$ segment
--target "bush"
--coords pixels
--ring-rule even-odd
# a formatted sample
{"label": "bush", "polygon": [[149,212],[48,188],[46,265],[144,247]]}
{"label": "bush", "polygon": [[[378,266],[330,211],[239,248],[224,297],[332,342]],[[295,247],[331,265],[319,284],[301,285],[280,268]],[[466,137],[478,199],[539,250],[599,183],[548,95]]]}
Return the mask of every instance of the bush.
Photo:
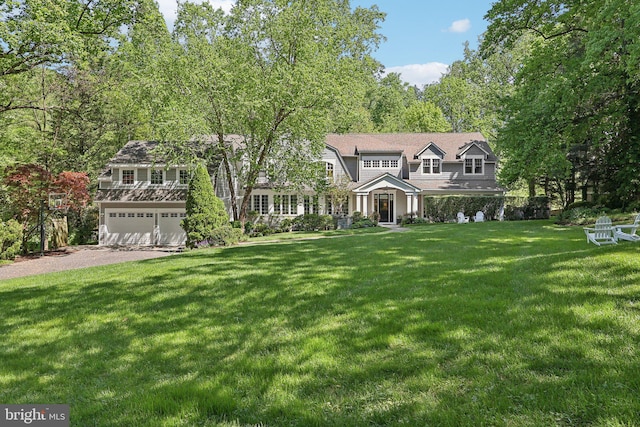
{"label": "bush", "polygon": [[5,222],[0,221],[0,259],[7,260],[13,260],[20,250],[22,241],[22,225],[17,221],[12,219]]}
{"label": "bush", "polygon": [[465,216],[473,216],[479,211],[484,212],[486,220],[495,220],[500,219],[502,209],[504,205],[503,219],[510,220],[533,219],[548,219],[550,216],[549,197],[535,197],[531,198],[521,197],[489,196],[453,196],[431,197],[424,197],[424,209],[425,217],[431,222],[454,222],[458,212],[463,212]]}
{"label": "bush", "polygon": [[207,242],[213,239],[214,233],[217,228],[228,225],[229,218],[224,204],[215,194],[210,177],[205,167],[200,163],[196,168],[188,187],[186,205],[186,217],[181,224],[182,228],[186,231],[187,237],[186,246],[192,248],[198,246],[202,242]]}
{"label": "bush", "polygon": [[329,230],[335,228],[333,217],[330,215],[308,214],[303,214],[305,215],[300,215],[294,218],[292,222],[292,229],[298,231],[310,231]]}
{"label": "bush", "polygon": [[96,243],[96,237],[94,231],[98,229],[99,217],[98,207],[91,206],[83,209],[79,212],[73,211],[69,211],[68,218],[71,231],[70,232],[70,245],[80,245]]}
{"label": "bush", "polygon": [[244,236],[241,229],[235,228],[229,225],[225,225],[217,228],[214,230],[208,242],[210,246],[228,246],[236,244],[242,240]]}

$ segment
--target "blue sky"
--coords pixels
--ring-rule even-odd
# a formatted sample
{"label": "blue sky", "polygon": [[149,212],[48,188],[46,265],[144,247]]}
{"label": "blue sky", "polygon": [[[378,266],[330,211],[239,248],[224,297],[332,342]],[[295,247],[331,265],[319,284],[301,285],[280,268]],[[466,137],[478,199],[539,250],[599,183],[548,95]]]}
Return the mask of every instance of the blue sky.
{"label": "blue sky", "polygon": [[[437,81],[451,63],[463,58],[463,46],[465,41],[469,41],[471,48],[476,49],[478,38],[486,29],[488,23],[482,19],[495,0],[351,0],[352,6],[370,7],[375,4],[387,15],[379,30],[387,39],[373,56],[385,66],[387,72],[396,72],[401,74],[403,80],[421,87],[425,84]],[[161,11],[171,27],[175,18],[176,0],[157,0]],[[231,8],[235,0],[209,0],[214,7],[221,7],[228,12]]]}

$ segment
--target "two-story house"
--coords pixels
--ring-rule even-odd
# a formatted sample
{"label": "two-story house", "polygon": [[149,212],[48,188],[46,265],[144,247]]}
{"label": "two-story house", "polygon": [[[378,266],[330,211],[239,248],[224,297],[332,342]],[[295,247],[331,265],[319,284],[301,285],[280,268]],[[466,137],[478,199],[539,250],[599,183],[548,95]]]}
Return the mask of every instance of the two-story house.
{"label": "two-story house", "polygon": [[[407,134],[331,134],[327,136],[325,149],[320,160],[324,163],[328,179],[347,184],[351,194],[347,203],[338,209],[329,196],[314,193],[310,190],[298,192],[275,191],[266,180],[252,191],[250,209],[261,215],[272,215],[290,217],[308,213],[334,214],[339,211],[350,214],[356,211],[366,215],[377,211],[381,224],[391,224],[404,215],[423,216],[425,195],[501,195],[505,191],[496,184],[497,159],[481,133],[411,133]],[[183,243],[186,237],[178,224],[185,214],[185,203],[188,178],[187,165],[169,165],[155,161],[148,154],[155,143],[131,141],[111,161],[100,178],[96,201],[100,209],[100,244],[115,245],[174,245]],[[224,188],[219,184],[215,189],[226,203]],[[237,196],[242,197],[242,183],[238,183]]]}

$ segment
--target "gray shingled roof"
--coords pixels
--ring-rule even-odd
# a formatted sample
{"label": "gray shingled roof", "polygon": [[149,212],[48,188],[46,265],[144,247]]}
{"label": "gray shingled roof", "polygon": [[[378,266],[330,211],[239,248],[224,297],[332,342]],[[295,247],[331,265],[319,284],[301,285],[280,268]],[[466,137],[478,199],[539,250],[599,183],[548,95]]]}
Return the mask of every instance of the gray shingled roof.
{"label": "gray shingled roof", "polygon": [[114,157],[110,160],[110,164],[149,164],[156,163],[160,160],[153,155],[153,150],[158,147],[158,142],[152,141],[129,141],[123,148],[118,151]]}
{"label": "gray shingled roof", "polygon": [[95,196],[94,201],[101,202],[181,202],[186,200],[187,190],[181,189],[165,189],[160,188],[156,189],[98,189]]}
{"label": "gray shingled roof", "polygon": [[328,134],[326,140],[327,144],[337,149],[342,156],[356,156],[360,151],[367,152],[403,152],[407,158],[411,161],[415,155],[426,147],[429,143],[433,143],[446,153],[444,161],[457,161],[456,156],[470,144],[475,143],[490,154],[489,159],[495,162],[496,158],[485,138],[480,132],[473,133],[405,133],[383,134]]}

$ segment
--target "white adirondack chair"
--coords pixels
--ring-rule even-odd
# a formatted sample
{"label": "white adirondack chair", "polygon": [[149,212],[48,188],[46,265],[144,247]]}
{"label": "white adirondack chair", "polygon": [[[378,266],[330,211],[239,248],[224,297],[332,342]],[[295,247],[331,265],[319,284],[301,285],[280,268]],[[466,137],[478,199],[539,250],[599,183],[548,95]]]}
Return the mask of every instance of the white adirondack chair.
{"label": "white adirondack chair", "polygon": [[605,244],[617,244],[617,239],[614,228],[609,217],[603,216],[596,220],[595,227],[593,228],[584,228],[587,239],[587,243],[591,242],[598,246]]}
{"label": "white adirondack chair", "polygon": [[469,221],[469,217],[467,216],[465,216],[463,212],[458,212],[457,215],[457,222],[460,223],[468,223]]}
{"label": "white adirondack chair", "polygon": [[637,230],[640,226],[640,214],[638,214],[635,219],[633,224],[623,225],[618,225],[614,226],[614,232],[617,239],[621,239],[631,241],[640,241],[640,237],[637,233]]}
{"label": "white adirondack chair", "polygon": [[475,216],[474,218],[474,222],[484,222],[485,218],[484,214],[482,211],[478,211]]}

